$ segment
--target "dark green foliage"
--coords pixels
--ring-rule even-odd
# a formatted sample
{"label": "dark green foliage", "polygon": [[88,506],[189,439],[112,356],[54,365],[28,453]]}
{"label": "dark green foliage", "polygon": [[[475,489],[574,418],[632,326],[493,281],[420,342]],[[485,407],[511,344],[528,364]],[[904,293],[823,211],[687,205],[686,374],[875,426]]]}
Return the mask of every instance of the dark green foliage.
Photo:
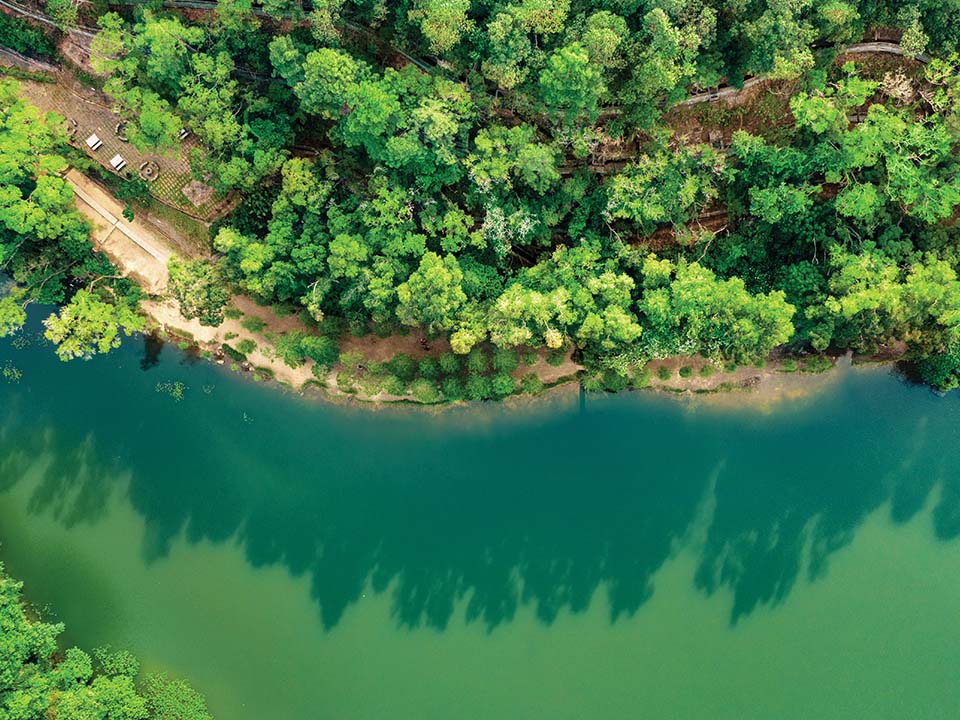
{"label": "dark green foliage", "polygon": [[667,366],[662,365],[657,368],[657,376],[660,380],[665,381],[671,379],[671,372]]}
{"label": "dark green foliage", "polygon": [[516,388],[516,384],[512,376],[505,372],[496,372],[491,379],[491,386],[493,394],[497,397],[504,397],[513,393]]}
{"label": "dark green foliage", "polygon": [[693,368],[690,366],[682,366],[679,370],[679,377],[686,379],[693,377]]}
{"label": "dark green foliage", "polygon": [[531,372],[523,375],[520,381],[520,390],[525,393],[535,395],[541,392],[544,388],[544,384],[537,374]]}
{"label": "dark green foliage", "polygon": [[402,353],[396,353],[386,364],[386,369],[406,383],[411,382],[416,376],[418,368],[418,364],[413,358],[406,354]]}
{"label": "dark green foliage", "polygon": [[493,395],[493,390],[490,378],[488,376],[476,374],[471,374],[467,381],[465,391],[465,397],[470,400],[476,401],[490,399]]}
{"label": "dark green foliage", "polygon": [[496,348],[492,354],[491,365],[494,370],[500,371],[506,373],[510,373],[518,368],[520,360],[518,353],[512,350],[500,348]]}
{"label": "dark green foliage", "polygon": [[442,381],[441,388],[444,398],[450,401],[459,400],[465,398],[465,390],[463,382],[459,378],[453,377],[448,377]]}
{"label": "dark green foliage", "polygon": [[28,20],[0,12],[0,46],[12,49],[23,54],[38,57],[52,58],[57,54],[56,45],[39,26],[30,24]]}

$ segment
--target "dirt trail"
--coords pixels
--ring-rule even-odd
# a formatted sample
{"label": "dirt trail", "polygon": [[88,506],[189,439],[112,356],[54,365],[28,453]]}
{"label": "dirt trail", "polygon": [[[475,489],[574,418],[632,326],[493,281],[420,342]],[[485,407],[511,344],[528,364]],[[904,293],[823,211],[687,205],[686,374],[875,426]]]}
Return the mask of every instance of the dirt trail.
{"label": "dirt trail", "polygon": [[176,245],[145,222],[137,219],[129,221],[122,217],[123,205],[100,185],[75,170],[70,170],[65,177],[74,188],[77,207],[93,226],[91,236],[96,247],[104,252],[120,269],[122,273],[137,281],[152,298],[141,303],[143,310],[163,331],[190,337],[205,349],[216,350],[227,341],[233,346],[243,340],[252,340],[258,347],[246,355],[251,366],[269,369],[276,379],[298,389],[314,378],[311,363],[298,368],[291,368],[273,354],[266,335],[306,329],[295,316],[279,318],[270,309],[258,306],[249,297],[233,296],[230,304],[248,316],[258,317],[265,324],[262,332],[253,332],[244,327],[239,319],[226,319],[221,325],[214,327],[202,326],[197,319],[189,320],[183,316],[176,301],[167,297],[169,277],[166,264],[171,256],[179,254]]}

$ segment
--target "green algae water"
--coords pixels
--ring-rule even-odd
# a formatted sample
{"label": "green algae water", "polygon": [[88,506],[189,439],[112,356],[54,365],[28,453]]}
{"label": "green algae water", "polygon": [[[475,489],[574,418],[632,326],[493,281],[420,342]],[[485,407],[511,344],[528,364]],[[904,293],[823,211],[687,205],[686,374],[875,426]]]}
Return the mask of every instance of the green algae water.
{"label": "green algae water", "polygon": [[204,693],[219,720],[307,719],[370,720],[607,719],[953,719],[960,714],[960,395],[940,398],[881,369],[842,371],[814,397],[782,403],[770,412],[640,394],[568,396],[523,407],[483,406],[438,412],[334,407],[256,385],[169,348],[134,337],[111,356],[64,365],[30,333],[0,344],[0,367],[17,368],[23,377],[0,382],[0,557],[45,617],[65,621],[69,643],[130,648],[152,669],[184,676]]}

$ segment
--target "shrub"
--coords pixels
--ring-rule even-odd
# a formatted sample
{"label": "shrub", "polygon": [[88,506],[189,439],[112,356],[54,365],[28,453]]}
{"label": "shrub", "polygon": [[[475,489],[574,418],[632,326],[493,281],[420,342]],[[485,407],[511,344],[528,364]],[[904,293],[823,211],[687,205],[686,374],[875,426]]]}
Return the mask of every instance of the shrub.
{"label": "shrub", "polygon": [[318,364],[327,367],[331,367],[337,362],[340,353],[338,344],[332,339],[328,337],[312,335],[304,335],[300,342],[300,350],[303,355]]}
{"label": "shrub", "polygon": [[522,363],[527,366],[534,365],[537,361],[539,356],[537,352],[532,350],[526,350],[522,355]]}
{"label": "shrub", "polygon": [[467,365],[468,369],[471,374],[479,374],[487,372],[489,365],[485,351],[481,347],[476,347],[470,351],[467,357]]}
{"label": "shrub", "polygon": [[467,381],[466,385],[465,394],[468,399],[477,401],[492,398],[492,388],[490,380],[487,376],[476,374],[471,374]]}
{"label": "shrub", "polygon": [[644,388],[650,385],[651,373],[648,367],[644,366],[635,369],[632,375],[631,381],[631,385],[636,388]]}
{"label": "shrub", "polygon": [[415,360],[410,356],[404,353],[397,353],[385,364],[390,372],[398,377],[406,383],[410,382],[415,378],[418,366]]}
{"label": "shrub", "polygon": [[664,365],[660,365],[657,370],[657,376],[661,381],[665,381],[670,379],[672,374],[668,367]]}
{"label": "shrub", "polygon": [[242,312],[236,308],[232,308],[228,307],[223,310],[223,313],[226,318],[238,320],[242,317]]}
{"label": "shrub", "polygon": [[237,347],[240,352],[246,355],[253,352],[257,348],[257,344],[252,339],[246,338],[238,342]]}
{"label": "shrub", "polygon": [[427,404],[439,402],[440,398],[440,394],[435,384],[431,381],[425,378],[421,378],[413,382],[411,386],[410,391],[414,398],[419,402]]}
{"label": "shrub", "polygon": [[626,388],[629,382],[627,376],[611,369],[607,369],[603,374],[602,378],[602,382],[604,389],[615,392],[619,392]]}
{"label": "shrub", "polygon": [[285,333],[278,337],[275,343],[275,348],[279,357],[283,360],[285,364],[292,368],[296,368],[301,366],[305,360],[305,356],[302,347],[302,342],[306,336],[300,331]]}
{"label": "shrub", "polygon": [[494,395],[498,397],[504,397],[513,393],[516,388],[516,384],[512,376],[505,372],[498,372],[492,377],[491,386]]}
{"label": "shrub", "polygon": [[242,327],[251,332],[258,333],[262,331],[266,326],[266,322],[259,317],[251,316],[243,319],[241,322]]}
{"label": "shrub", "polygon": [[242,362],[246,360],[246,356],[242,353],[233,348],[227,344],[223,344],[221,348],[224,353],[228,357],[237,362]]}
{"label": "shrub", "polygon": [[815,373],[821,373],[833,367],[833,361],[829,357],[821,355],[816,355],[810,357],[804,358],[801,363],[800,369],[802,372]]}
{"label": "shrub", "polygon": [[461,369],[461,362],[459,357],[455,354],[451,352],[444,352],[439,359],[439,366],[444,375],[454,375],[459,373]]}
{"label": "shrub", "polygon": [[684,366],[679,369],[679,373],[680,377],[685,379],[693,377],[693,368],[690,366]]}
{"label": "shrub", "polygon": [[513,350],[502,348],[496,348],[493,353],[491,363],[493,368],[498,371],[506,373],[514,372],[519,365],[519,355]]}
{"label": "shrub", "polygon": [[521,391],[533,395],[535,395],[543,391],[544,387],[544,383],[536,373],[531,372],[523,375],[520,381],[520,385]]}
{"label": "shrub", "polygon": [[407,387],[407,383],[395,375],[389,374],[383,377],[382,386],[385,393],[396,396],[401,396],[406,394]]}
{"label": "shrub", "polygon": [[440,367],[438,361],[429,357],[421,360],[419,364],[419,374],[424,378],[435,380],[440,376]]}
{"label": "shrub", "polygon": [[562,351],[552,351],[547,354],[546,361],[548,364],[554,367],[558,367],[563,364],[566,358],[566,353]]}
{"label": "shrub", "polygon": [[798,364],[796,360],[792,358],[788,358],[782,361],[780,371],[787,373],[795,373],[798,369]]}
{"label": "shrub", "polygon": [[714,373],[715,369],[712,364],[707,364],[700,367],[699,373],[700,377],[705,378],[710,378]]}
{"label": "shrub", "polygon": [[463,398],[465,394],[464,386],[461,380],[455,377],[449,377],[443,380],[441,387],[444,397],[450,400],[458,400]]}
{"label": "shrub", "polygon": [[738,368],[738,363],[732,361],[725,364],[725,369],[724,367],[726,373],[731,373],[735,372]]}

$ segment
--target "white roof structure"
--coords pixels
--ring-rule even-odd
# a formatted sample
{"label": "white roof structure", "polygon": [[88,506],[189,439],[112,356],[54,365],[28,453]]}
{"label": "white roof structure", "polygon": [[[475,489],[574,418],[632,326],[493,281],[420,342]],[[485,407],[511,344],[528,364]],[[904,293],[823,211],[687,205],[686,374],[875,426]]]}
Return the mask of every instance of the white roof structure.
{"label": "white roof structure", "polygon": [[87,137],[86,143],[90,149],[94,150],[98,150],[103,144],[103,142],[96,134],[92,134],[88,139]]}
{"label": "white roof structure", "polygon": [[111,166],[118,172],[124,168],[127,163],[125,159],[120,155],[116,154],[110,161]]}

